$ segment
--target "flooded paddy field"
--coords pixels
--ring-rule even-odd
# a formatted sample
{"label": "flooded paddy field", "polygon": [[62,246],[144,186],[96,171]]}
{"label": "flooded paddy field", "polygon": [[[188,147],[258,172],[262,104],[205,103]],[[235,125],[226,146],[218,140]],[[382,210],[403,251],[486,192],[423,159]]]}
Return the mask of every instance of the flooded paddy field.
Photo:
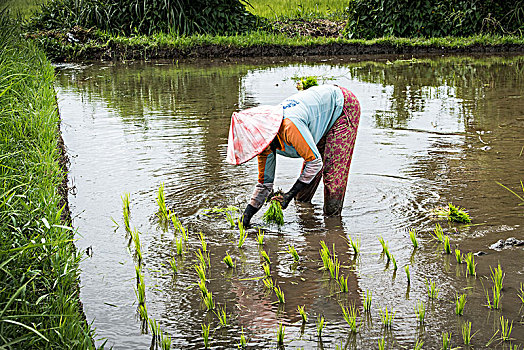
{"label": "flooded paddy field", "polygon": [[[247,340],[247,348],[276,348],[278,324],[285,326],[284,347],[288,349],[377,349],[382,338],[389,349],[410,349],[424,341],[423,349],[440,349],[443,332],[451,333],[452,347],[463,346],[462,326],[471,321],[472,345],[476,348],[509,348],[510,341],[501,341],[500,316],[512,322],[511,344],[524,345],[523,302],[519,297],[524,279],[524,246],[489,247],[500,239],[524,239],[524,209],[519,198],[497,182],[524,196],[520,181],[524,179],[524,56],[503,57],[381,58],[366,61],[344,58],[299,62],[132,62],[58,66],[56,87],[62,120],[61,129],[70,159],[70,203],[74,225],[78,231],[77,248],[88,253],[81,265],[81,298],[88,321],[97,328],[97,343],[119,349],[147,349],[152,342],[151,332],[144,335],[138,313],[135,248],[124,226],[121,195],[130,194],[130,226],[140,232],[142,263],[148,314],[172,340],[172,348],[203,349],[202,324],[210,325],[209,346],[215,349],[235,349],[243,333]],[[223,211],[215,214],[204,209],[234,207],[244,208],[257,180],[256,160],[234,167],[224,161],[231,112],[262,104],[276,104],[296,91],[293,77],[315,75],[320,81],[342,85],[353,91],[361,103],[362,113],[342,217],[325,219],[322,214],[322,184],[311,204],[292,203],[284,213],[285,224],[280,228],[262,225],[262,209],[251,222],[261,224],[265,233],[263,247],[257,241],[258,227],[250,229],[244,246],[238,249],[239,230],[230,226]],[[199,232],[203,232],[209,255],[206,286],[218,308],[227,310],[227,327],[203,304],[195,266],[199,263],[195,253],[202,248]],[[181,237],[170,222],[166,230],[158,223],[156,195],[163,182],[166,205],[190,232],[181,257],[177,253],[176,240]],[[278,157],[275,186],[288,191],[299,175],[302,161]],[[348,292],[341,292],[339,285],[322,267],[321,240],[340,262],[340,274],[348,279]],[[435,214],[435,209],[451,203],[467,208],[473,224],[453,224]],[[499,264],[505,274],[499,308],[489,308],[486,293],[493,299],[491,272]],[[285,294],[285,303],[279,303],[274,291],[265,288],[262,250],[269,254],[271,279]],[[476,277],[466,275],[466,265],[455,262],[455,248],[464,254],[484,252],[475,256]],[[352,333],[343,316],[342,306],[358,308],[358,332]],[[432,236],[438,222],[450,241],[451,255]],[[455,297],[465,293],[467,299],[462,317],[455,314]],[[383,237],[398,266],[396,271],[384,253],[378,238]],[[395,314],[390,328],[380,320],[386,309]],[[422,302],[426,312],[423,325],[419,320],[414,308]],[[416,229],[419,247],[414,249],[409,236],[409,229]],[[434,281],[439,297],[429,298],[427,285]],[[367,291],[372,293],[371,310],[362,311]],[[309,319],[304,325],[296,307],[304,305]],[[355,254],[347,239],[360,240],[360,254]],[[222,261],[228,252],[237,267],[230,269]],[[301,257],[297,264],[288,250],[291,244]],[[319,338],[317,322],[323,316],[326,324]],[[168,261],[175,259],[178,271],[175,275]],[[404,269],[409,264],[410,284]]]}

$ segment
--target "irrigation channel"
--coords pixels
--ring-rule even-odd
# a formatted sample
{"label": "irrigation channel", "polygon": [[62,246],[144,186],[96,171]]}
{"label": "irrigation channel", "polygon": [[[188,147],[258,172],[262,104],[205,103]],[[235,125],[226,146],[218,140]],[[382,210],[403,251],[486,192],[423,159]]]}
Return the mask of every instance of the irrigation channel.
{"label": "irrigation channel", "polygon": [[[78,233],[77,248],[87,252],[81,266],[81,297],[87,318],[97,328],[99,346],[104,340],[115,349],[147,349],[153,336],[142,332],[137,307],[134,246],[124,228],[121,196],[130,193],[130,226],[139,230],[148,314],[172,340],[172,348],[204,348],[201,324],[210,325],[209,346],[216,349],[235,349],[244,333],[248,348],[276,348],[278,324],[285,326],[284,348],[375,349],[383,337],[389,349],[411,348],[423,341],[423,349],[440,349],[443,331],[451,333],[452,347],[463,346],[462,326],[470,321],[474,348],[508,348],[510,341],[501,342],[500,316],[513,322],[511,344],[524,344],[523,303],[519,297],[520,283],[524,282],[523,246],[511,246],[496,250],[489,247],[500,239],[524,239],[524,209],[515,195],[496,183],[500,182],[523,195],[519,180],[524,180],[524,57],[456,57],[429,58],[379,57],[368,60],[320,58],[305,62],[240,61],[152,62],[69,64],[57,66],[57,92],[62,119],[62,132],[70,159],[70,204]],[[310,205],[292,203],[284,213],[284,227],[266,227],[263,248],[257,244],[257,229],[250,229],[244,247],[238,248],[239,229],[231,228],[223,212],[214,214],[204,209],[236,206],[243,209],[257,179],[256,160],[239,167],[227,165],[225,156],[231,112],[261,104],[276,104],[296,91],[293,77],[316,75],[321,82],[341,84],[353,91],[361,102],[362,114],[342,218],[323,218],[321,187]],[[199,264],[195,254],[202,247],[198,232],[204,233],[210,264],[207,270],[207,288],[218,308],[226,307],[228,326],[222,326],[215,314],[204,307],[194,265]],[[177,255],[173,225],[164,230],[158,222],[156,196],[163,182],[167,205],[190,232],[182,257]],[[321,240],[340,261],[340,275],[348,278],[348,292],[340,292],[340,287],[322,267]],[[301,160],[278,158],[276,186],[288,190],[300,172]],[[473,224],[452,224],[435,214],[435,209],[450,202],[468,209]],[[499,309],[487,307],[486,291],[493,299],[491,271],[500,264],[505,275]],[[272,280],[285,294],[284,305],[263,283],[262,249],[268,253]],[[464,254],[486,252],[476,256],[476,277],[466,275],[466,264],[457,264],[454,253],[456,247]],[[359,329],[352,334],[340,307],[357,306]],[[448,255],[431,234],[438,222],[449,237],[452,253]],[[467,294],[463,316],[455,315],[455,295]],[[381,251],[380,236],[386,241],[398,267],[397,271]],[[383,326],[381,312],[394,312],[391,328]],[[366,291],[372,291],[371,312],[362,311]],[[414,311],[422,301],[426,312],[423,325]],[[429,298],[426,284],[435,283],[439,298]],[[360,240],[360,253],[356,257],[347,240]],[[407,231],[417,231],[419,247],[414,249]],[[296,307],[304,305],[309,319],[304,325]],[[231,270],[222,261],[228,252],[237,266]],[[301,257],[297,264],[287,250],[291,244]],[[174,275],[168,260],[175,257],[179,273]],[[317,325],[320,315],[326,322],[320,338]],[[407,282],[404,266],[410,265],[411,284]],[[261,224],[262,210],[252,221]]]}

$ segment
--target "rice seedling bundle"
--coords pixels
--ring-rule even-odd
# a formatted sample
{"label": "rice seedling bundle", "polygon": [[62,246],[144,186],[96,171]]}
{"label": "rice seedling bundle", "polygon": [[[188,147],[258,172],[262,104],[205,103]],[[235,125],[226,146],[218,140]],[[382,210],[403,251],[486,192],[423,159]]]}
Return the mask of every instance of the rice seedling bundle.
{"label": "rice seedling bundle", "polygon": [[438,297],[439,292],[439,288],[436,287],[436,282],[435,282],[431,280],[426,280],[426,285],[427,291],[429,298],[433,299],[437,299]]}
{"label": "rice seedling bundle", "polygon": [[196,265],[194,267],[196,272],[201,281],[206,281],[206,267],[205,265],[201,263],[202,264]]}
{"label": "rice seedling bundle", "polygon": [[457,293],[456,298],[455,315],[463,315],[463,313],[466,301],[466,294],[458,295]]}
{"label": "rice seedling bundle", "polygon": [[227,315],[226,308],[225,306],[222,308],[216,308],[218,309],[214,312],[217,317],[218,318],[221,325],[225,327],[227,327],[228,326],[227,321]]}
{"label": "rice seedling bundle", "polygon": [[182,256],[183,254],[183,238],[177,239],[175,237],[176,252],[178,256]]}
{"label": "rice seedling bundle", "polygon": [[340,290],[342,293],[346,293],[349,291],[348,288],[348,277],[344,278],[344,277],[345,276],[341,275],[339,280],[338,282],[340,289]]}
{"label": "rice seedling bundle", "polygon": [[195,254],[201,265],[205,267],[207,265],[209,265],[207,254],[206,256],[199,248],[195,253]]}
{"label": "rice seedling bundle", "polygon": [[409,232],[410,238],[414,248],[416,249],[418,246],[417,236],[416,231],[415,229],[410,229]]}
{"label": "rice seedling bundle", "polygon": [[230,225],[230,228],[234,228],[235,226],[235,220],[229,211],[226,211],[225,213],[226,219]]}
{"label": "rice seedling bundle", "polygon": [[260,246],[263,246],[264,242],[264,234],[259,228],[257,235],[257,241]]}
{"label": "rice seedling bundle", "polygon": [[524,282],[523,284],[521,281],[520,286],[518,293],[518,296],[522,303],[524,304]]}
{"label": "rice seedling bundle", "polygon": [[265,286],[267,289],[272,290],[274,289],[274,284],[272,279],[270,278],[266,279],[263,279],[263,282]]}
{"label": "rice seedling bundle", "polygon": [[208,291],[205,280],[199,280],[198,283],[199,288],[201,292],[201,293],[203,300],[208,293]]}
{"label": "rice seedling bundle", "polygon": [[380,350],[384,350],[385,348],[385,338],[383,337],[379,339],[378,340],[378,349]]}
{"label": "rice seedling bundle", "polygon": [[208,311],[213,310],[214,310],[215,306],[215,301],[214,303],[212,292],[208,291],[206,295],[203,298],[204,303]]}
{"label": "rice seedling bundle", "polygon": [[177,263],[176,264],[176,260],[173,256],[169,261],[169,263],[174,274],[177,274],[178,270]]}
{"label": "rice seedling bundle", "polygon": [[420,339],[419,338],[416,342],[414,347],[413,350],[421,350],[423,345],[424,345],[424,342]]}
{"label": "rice seedling bundle", "polygon": [[444,243],[444,235],[442,227],[438,223],[435,225],[435,229],[434,229],[432,234],[435,240],[436,240],[440,243]]}
{"label": "rice seedling bundle", "polygon": [[150,318],[148,320],[149,328],[153,337],[153,342],[152,340],[153,345],[156,345],[157,341],[159,344],[161,340],[162,332],[160,328],[156,319]]}
{"label": "rice seedling bundle", "polygon": [[318,84],[317,77],[313,76],[306,76],[308,77],[303,77],[299,79],[296,86],[298,90],[306,90],[311,87],[313,86],[317,86]]}
{"label": "rice seedling bundle", "polygon": [[243,349],[244,348],[247,346],[247,340],[244,333],[243,328],[242,326],[241,330],[241,334],[239,342],[239,348]]}
{"label": "rice seedling bundle", "polygon": [[262,249],[260,253],[264,260],[269,264],[271,264],[270,258],[269,257],[266,251]]}
{"label": "rice seedling bundle", "polygon": [[341,306],[342,311],[344,319],[347,323],[352,333],[357,333],[359,326],[357,319],[358,315],[358,310],[354,304],[353,304],[348,307]]}
{"label": "rice seedling bundle", "polygon": [[350,246],[353,250],[353,252],[355,256],[359,254],[360,252],[360,239],[353,240],[350,236],[349,238],[349,242]]}
{"label": "rice seedling bundle", "polygon": [[124,225],[126,232],[131,233],[130,220],[130,206],[129,199],[130,195],[129,193],[125,193],[121,198],[123,203],[123,211]]}
{"label": "rice seedling bundle", "polygon": [[406,274],[408,286],[410,283],[410,274],[409,265],[406,265],[404,268]]}
{"label": "rice seedling bundle", "polygon": [[463,262],[463,257],[460,250],[459,249],[455,249],[455,254],[456,260],[458,264],[462,264]]}
{"label": "rice seedling bundle", "polygon": [[320,339],[322,337],[322,333],[323,329],[325,326],[325,320],[324,316],[320,316],[319,314],[317,322],[317,334]]}
{"label": "rice seedling bundle", "polygon": [[491,309],[500,309],[501,291],[495,286],[492,287],[493,298],[491,301],[489,294],[489,290],[486,290],[487,305],[486,306]]}
{"label": "rice seedling bundle", "polygon": [[162,334],[161,344],[160,342],[161,348],[161,350],[170,350],[171,348],[172,341],[170,336],[167,334],[163,335]]}
{"label": "rice seedling bundle", "polygon": [[228,268],[234,268],[235,266],[233,261],[229,253],[226,253],[226,255],[223,259],[224,263],[226,264]]}
{"label": "rice seedling bundle", "polygon": [[302,319],[302,322],[305,323],[306,323],[308,318],[305,309],[305,305],[301,306],[299,305],[298,304],[297,309]]}
{"label": "rice seedling bundle", "polygon": [[161,221],[165,221],[169,219],[169,215],[167,207],[165,201],[164,187],[164,183],[162,183],[159,187],[156,200],[159,208],[157,215]]}
{"label": "rice seedling bundle", "polygon": [[266,263],[263,263],[262,265],[265,275],[267,278],[271,278],[271,276],[270,265]]}
{"label": "rice seedling bundle", "polygon": [[207,251],[207,242],[205,241],[205,237],[203,233],[201,232],[199,232],[199,238],[201,243],[202,249],[202,250],[205,254]]}
{"label": "rice seedling bundle", "polygon": [[490,267],[491,274],[490,277],[497,289],[502,290],[503,288],[503,282],[505,274],[502,270],[500,264],[501,263],[499,263],[497,268],[493,269]]}
{"label": "rice seedling bundle", "polygon": [[500,321],[501,329],[500,327],[501,334],[500,339],[503,343],[504,342],[511,340],[510,336],[512,331],[513,322],[512,320],[510,325],[508,319],[504,319],[504,316],[500,316]]}
{"label": "rice seedling bundle", "polygon": [[447,254],[451,254],[451,250],[450,245],[449,236],[446,235],[444,238],[444,252]]}
{"label": "rice seedling bundle", "polygon": [[465,210],[465,209],[458,206],[456,208],[452,203],[448,203],[448,211],[447,216],[449,221],[457,222],[462,223],[471,223],[471,219],[469,215]]}
{"label": "rice seedling bundle", "polygon": [[268,210],[264,213],[263,217],[263,221],[269,224],[273,223],[279,225],[277,226],[281,226],[284,224],[284,220],[282,208],[280,202],[276,200],[271,200],[270,203]]}
{"label": "rice seedling bundle", "polygon": [[238,247],[238,248],[242,248],[244,244],[247,237],[247,232],[243,225],[242,221],[240,218],[238,221],[239,234]]}

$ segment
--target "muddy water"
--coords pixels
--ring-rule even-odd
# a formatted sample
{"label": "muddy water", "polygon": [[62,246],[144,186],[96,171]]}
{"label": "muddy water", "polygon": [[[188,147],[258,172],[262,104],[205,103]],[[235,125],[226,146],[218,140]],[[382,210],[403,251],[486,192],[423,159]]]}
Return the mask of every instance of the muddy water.
{"label": "muddy water", "polygon": [[[374,349],[383,336],[390,349],[413,348],[416,341],[424,341],[424,349],[439,349],[442,331],[451,332],[453,346],[462,346],[461,326],[466,321],[472,322],[473,346],[483,349],[499,327],[500,315],[513,321],[513,344],[524,344],[523,305],[518,296],[519,283],[524,282],[524,248],[512,247],[498,251],[488,248],[495,241],[512,237],[524,239],[524,210],[517,197],[497,184],[497,180],[517,191],[524,176],[524,57],[455,57],[412,60],[382,58],[366,61],[351,59],[320,59],[315,62],[200,62],[177,64],[166,62],[115,64],[67,65],[58,67],[57,92],[63,121],[62,130],[70,158],[70,202],[80,250],[93,249],[81,264],[81,296],[88,320],[97,328],[97,345],[106,342],[115,349],[145,349],[151,344],[151,335],[143,334],[136,314],[135,263],[123,226],[121,194],[131,193],[131,225],[141,232],[148,313],[172,339],[173,348],[202,348],[201,323],[211,324],[210,346],[217,349],[236,348],[243,328],[250,348],[275,348],[278,323],[285,325],[285,348]],[[256,160],[237,167],[226,164],[225,157],[230,114],[234,111],[261,104],[275,104],[295,92],[293,76],[317,75],[327,83],[336,83],[350,88],[361,102],[362,115],[342,218],[322,217],[322,186],[310,205],[292,204],[285,212],[285,225],[279,230],[268,226],[263,249],[270,255],[272,278],[285,293],[286,304],[279,306],[274,293],[268,293],[259,277],[263,275],[259,248],[252,229],[242,250],[237,247],[238,231],[229,227],[224,215],[207,215],[203,209],[233,205],[243,208],[256,181]],[[176,277],[170,271],[168,260],[175,255],[174,230],[158,226],[156,196],[160,183],[165,183],[166,202],[190,231],[190,237]],[[211,261],[208,287],[218,305],[226,307],[230,325],[222,327],[215,316],[202,305],[194,266],[199,230],[205,234]],[[436,223],[441,223],[452,244],[465,252],[485,251],[487,255],[477,256],[477,278],[466,277],[464,265],[459,265],[430,236]],[[320,267],[320,240],[335,249],[349,283],[349,293],[338,293],[338,287]],[[372,291],[372,312],[359,316],[362,328],[353,336],[343,318],[340,305],[362,305],[365,292]],[[435,216],[432,210],[449,202],[468,208],[473,220],[473,226],[451,224]],[[491,290],[490,269],[500,263],[505,274],[500,311],[487,309],[485,290]],[[300,172],[301,161],[278,158],[276,186],[288,190]],[[381,253],[380,235],[386,240],[399,266],[396,273]],[[455,293],[467,293],[464,317],[454,315]],[[396,313],[390,330],[382,327],[379,310],[386,308]],[[421,300],[426,306],[425,326],[419,325],[413,308]],[[348,236],[361,241],[361,254],[355,258],[346,242]],[[425,282],[435,281],[440,293],[435,301],[428,298]],[[411,227],[419,233],[420,249],[413,250],[407,231]],[[222,261],[227,251],[236,262],[237,268],[229,271]],[[317,337],[316,322],[321,314],[327,322],[321,338]],[[303,326],[296,306],[304,304],[310,320]],[[302,258],[297,265],[286,251],[291,243]],[[411,284],[407,283],[404,266],[410,264]],[[504,348],[497,339],[489,347]],[[261,212],[253,220],[260,223]]]}

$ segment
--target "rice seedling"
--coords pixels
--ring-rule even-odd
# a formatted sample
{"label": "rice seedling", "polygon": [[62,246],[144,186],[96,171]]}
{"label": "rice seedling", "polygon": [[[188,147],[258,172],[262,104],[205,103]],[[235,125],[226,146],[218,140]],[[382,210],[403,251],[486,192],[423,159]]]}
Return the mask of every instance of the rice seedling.
{"label": "rice seedling", "polygon": [[322,337],[322,333],[323,329],[325,326],[325,319],[323,315],[319,315],[318,317],[316,327],[317,325],[317,334],[320,339]]}
{"label": "rice seedling", "polygon": [[379,241],[382,247],[382,251],[385,253],[387,245],[387,244],[383,238],[382,235],[380,238],[379,236]]}
{"label": "rice seedling", "polygon": [[410,229],[409,231],[409,235],[414,248],[418,248],[418,244],[416,230],[414,229]]}
{"label": "rice seedling", "polygon": [[167,334],[163,335],[162,334],[161,342],[160,344],[161,350],[170,350],[171,348],[172,341],[170,336]]}
{"label": "rice seedling", "polygon": [[201,281],[206,281],[206,269],[205,265],[201,264],[197,265],[195,265],[194,268],[197,274]]}
{"label": "rice seedling", "polygon": [[264,260],[269,264],[271,264],[270,258],[269,257],[265,250],[261,250],[261,252],[260,253]]}
{"label": "rice seedling", "polygon": [[275,293],[280,304],[284,304],[285,302],[285,298],[284,293],[280,288],[279,286],[275,286],[274,289]]}
{"label": "rice seedling", "polygon": [[487,305],[486,306],[491,309],[500,309],[501,291],[495,286],[492,287],[493,298],[491,301],[489,294],[489,290],[486,290]]}
{"label": "rice seedling", "polygon": [[463,257],[460,250],[459,249],[455,249],[455,257],[458,264],[462,264],[463,262]]}
{"label": "rice seedling", "polygon": [[218,308],[218,306],[216,311],[214,311],[214,312],[217,317],[218,318],[221,325],[225,327],[229,326],[228,325],[227,321],[227,317],[226,306],[222,307],[224,308]]}
{"label": "rice seedling", "polygon": [[301,306],[299,305],[298,304],[297,309],[302,319],[302,322],[305,323],[307,322],[308,318],[307,314],[305,310],[305,305]]}
{"label": "rice seedling", "polygon": [[[144,280],[142,275],[140,274],[141,277],[139,281],[137,281],[137,288],[135,292],[138,302],[139,313],[141,310],[140,311],[141,306],[144,310],[147,310],[146,305],[146,296],[145,285]],[[143,320],[142,315],[140,315]],[[147,316],[147,311],[146,314]]]}
{"label": "rice seedling", "polygon": [[342,276],[341,274],[338,282],[340,289],[340,290],[342,293],[346,293],[349,291],[348,286],[348,277],[344,278],[343,274]]}
{"label": "rice seedling", "polygon": [[263,263],[262,265],[265,275],[267,278],[271,278],[271,276],[270,265],[266,263]]}
{"label": "rice seedling", "polygon": [[178,273],[178,269],[177,265],[176,260],[173,256],[169,261],[169,263],[174,274],[177,274]]}
{"label": "rice seedling", "polygon": [[205,241],[205,237],[203,233],[201,232],[199,232],[199,239],[201,243],[203,253],[207,253],[207,242]]}
{"label": "rice seedling", "polygon": [[385,338],[383,337],[379,339],[378,340],[378,349],[380,350],[384,350],[385,348]]}
{"label": "rice seedling", "polygon": [[123,197],[122,195],[121,197],[123,205],[123,211],[124,225],[126,232],[131,233],[130,220],[130,199],[129,201],[130,194],[128,193],[124,193]]}
{"label": "rice seedling", "polygon": [[270,203],[268,210],[264,213],[263,217],[263,221],[269,224],[274,223],[278,225],[278,226],[282,226],[284,224],[284,220],[282,208],[280,202],[276,200],[271,200]]}
{"label": "rice seedling", "polygon": [[215,306],[215,301],[214,303],[212,292],[208,291],[204,297],[203,298],[204,304],[206,307],[208,311],[214,310]]}
{"label": "rice seedling", "polygon": [[520,287],[518,292],[518,296],[522,303],[524,304],[524,283],[520,283]]}
{"label": "rice seedling", "polygon": [[209,265],[208,261],[208,257],[202,252],[200,248],[195,252],[195,254],[201,265],[205,267],[207,265]]}
{"label": "rice seedling", "polygon": [[182,238],[186,243],[188,240],[188,232],[186,228],[184,228],[184,227],[178,218],[175,214],[170,212],[169,218],[170,217],[171,218],[173,225],[175,229],[175,234],[177,230],[179,232],[180,232],[182,236]]}
{"label": "rice seedling", "polygon": [[397,268],[397,263],[395,258],[392,254],[390,256],[392,264],[393,262],[393,267],[394,271],[396,271],[398,267]]}
{"label": "rice seedling", "polygon": [[202,298],[206,298],[205,297],[208,293],[208,291],[205,280],[199,280],[198,283],[199,288],[201,292]]}
{"label": "rice seedling", "polygon": [[415,344],[413,350],[421,350],[424,343],[421,339],[418,339]]}
{"label": "rice seedling", "polygon": [[461,329],[463,341],[464,345],[470,345],[471,343],[472,334],[471,333],[471,322],[467,321],[465,322],[464,322]]}
{"label": "rice seedling", "polygon": [[263,282],[265,286],[267,289],[272,290],[274,289],[274,284],[272,279],[270,278],[266,279],[263,279]]}
{"label": "rice seedling", "polygon": [[443,332],[442,335],[442,345],[441,350],[450,350],[451,348],[451,333],[445,332]]}
{"label": "rice seedling", "polygon": [[238,243],[238,248],[242,248],[244,244],[247,237],[247,232],[244,227],[241,219],[239,219],[238,222],[239,234],[240,232]]}
{"label": "rice seedling", "polygon": [[164,187],[164,183],[162,183],[159,187],[157,196],[156,200],[159,208],[157,215],[161,221],[164,221],[169,219],[169,215],[167,207],[165,201]]}
{"label": "rice seedling", "polygon": [[243,326],[241,329],[241,334],[239,344],[239,348],[243,349],[244,348],[247,346],[247,340],[244,333]]}
{"label": "rice seedling", "polygon": [[257,235],[257,239],[258,245],[263,246],[264,242],[264,234],[259,228]]}
{"label": "rice seedling", "polygon": [[460,295],[456,294],[456,301],[455,310],[455,314],[460,316],[463,315],[464,308],[467,300],[466,299],[466,294],[463,294],[459,296]]}
{"label": "rice seedling", "polygon": [[444,252],[447,254],[451,254],[451,249],[450,245],[449,236],[446,235],[444,238]]}
{"label": "rice seedling", "polygon": [[370,290],[366,290],[366,295],[364,296],[363,305],[364,312],[370,312],[371,310],[372,297],[372,293]]}
{"label": "rice seedling", "polygon": [[410,283],[410,274],[409,265],[406,265],[404,268],[406,274],[408,286]]}
{"label": "rice seedling", "polygon": [[439,288],[436,287],[436,282],[435,282],[431,280],[426,280],[425,282],[429,298],[433,299],[437,299],[438,297],[439,292]]}
{"label": "rice seedling", "polygon": [[138,312],[140,320],[142,320],[142,325],[144,328],[145,323],[148,319],[148,314],[146,305],[145,304],[143,305],[139,305],[138,308]]}
{"label": "rice seedling", "polygon": [[360,252],[360,239],[353,240],[350,236],[349,239],[349,244],[352,249],[355,256],[359,254]]}
{"label": "rice seedling", "polygon": [[465,209],[458,206],[456,208],[451,202],[449,203],[448,204],[448,211],[447,216],[449,221],[457,222],[462,223],[471,223],[471,219],[469,215],[465,210]]}
{"label": "rice seedling", "polygon": [[476,265],[474,260],[474,256],[472,252],[470,252],[465,256],[464,261],[465,261],[467,265],[466,270],[466,275],[476,276],[476,268],[475,270]]}
{"label": "rice seedling", "polygon": [[500,264],[501,263],[499,263],[497,268],[493,269],[490,267],[491,274],[490,277],[494,284],[496,288],[500,290],[500,292],[503,288],[503,282],[505,274],[502,270]]}
{"label": "rice seedling", "polygon": [[235,221],[233,217],[229,211],[226,211],[225,213],[226,219],[228,222],[230,226],[230,228],[234,228],[235,226]]}
{"label": "rice seedling", "polygon": [[136,229],[134,229],[131,233],[132,240],[134,244],[135,248],[135,254],[137,258],[139,264],[141,264],[142,260],[142,256],[140,238],[139,231]]}
{"label": "rice seedling", "polygon": [[347,307],[341,306],[341,307],[344,319],[347,323],[352,333],[357,333],[359,326],[357,319],[358,314],[358,310],[354,304],[349,305],[351,306]]}
{"label": "rice seedling", "polygon": [[277,334],[277,343],[279,346],[283,346],[284,342],[285,332],[285,326],[283,326],[282,322],[280,322],[278,327]]}
{"label": "rice seedling", "polygon": [[510,324],[508,319],[504,319],[504,316],[500,316],[500,326],[501,324],[500,333],[501,331],[500,339],[503,343],[504,342],[511,340],[510,336],[512,331],[513,321]]}
{"label": "rice seedling", "polygon": [[229,254],[230,253],[226,253],[226,255],[223,259],[224,262],[228,268],[234,268],[235,266],[233,260]]}
{"label": "rice seedling", "polygon": [[178,256],[182,256],[183,254],[183,240],[182,238],[178,239],[175,238],[175,240],[176,252]]}
{"label": "rice seedling", "polygon": [[205,324],[201,324],[202,332],[203,339],[205,348],[208,349],[209,347],[209,338],[210,324],[206,325]]}
{"label": "rice seedling", "polygon": [[333,280],[337,281],[339,280],[340,264],[340,263],[336,257],[332,257],[334,258],[330,259],[328,267],[331,277]]}
{"label": "rice seedling", "polygon": [[437,223],[435,226],[435,229],[434,229],[432,234],[435,240],[436,240],[440,243],[444,243],[444,234],[441,226]]}
{"label": "rice seedling", "polygon": [[328,271],[330,263],[331,259],[331,255],[324,241],[320,241],[321,248],[319,252],[323,263],[323,269]]}
{"label": "rice seedling", "polygon": [[153,337],[152,340],[152,348],[156,348],[156,346],[155,346],[157,342],[159,343],[161,338],[162,332],[159,325],[158,324],[157,320],[149,317],[148,321],[150,330]]}
{"label": "rice seedling", "polygon": [[297,251],[296,250],[293,245],[288,245],[288,249],[287,251],[293,258],[295,262],[298,262],[300,260],[300,256],[299,256]]}
{"label": "rice seedling", "polygon": [[425,323],[425,312],[426,312],[424,303],[422,301],[418,301],[414,309],[415,309],[415,313],[417,317],[419,324],[422,325]]}
{"label": "rice seedling", "polygon": [[396,315],[389,310],[388,310],[387,306],[383,309],[381,309],[379,310],[380,316],[382,323],[385,328],[391,328],[393,320],[395,316]]}

